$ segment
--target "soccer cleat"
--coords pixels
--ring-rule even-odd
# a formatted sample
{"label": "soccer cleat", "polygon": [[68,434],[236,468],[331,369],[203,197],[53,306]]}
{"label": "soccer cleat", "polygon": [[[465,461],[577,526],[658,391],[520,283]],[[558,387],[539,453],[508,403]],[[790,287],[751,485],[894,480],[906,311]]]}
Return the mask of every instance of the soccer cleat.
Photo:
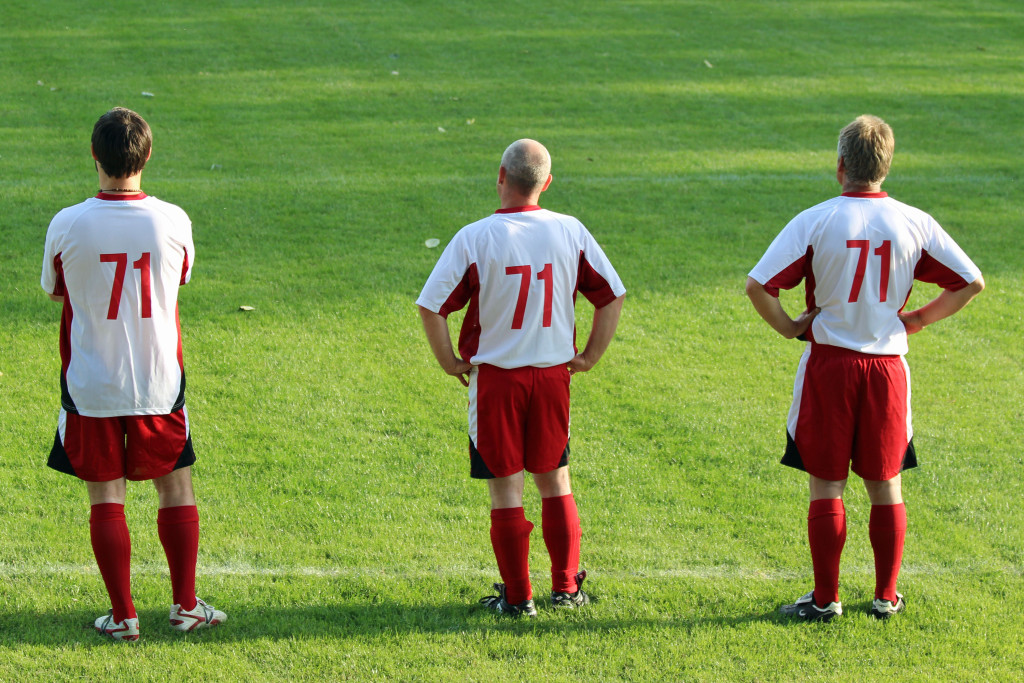
{"label": "soccer cleat", "polygon": [[878,619],[887,619],[894,615],[904,611],[906,606],[906,603],[903,595],[897,592],[896,595],[897,599],[895,603],[891,601],[883,599],[874,599],[870,615]]}
{"label": "soccer cleat", "polygon": [[591,598],[582,589],[582,585],[587,576],[586,570],[582,570],[576,574],[575,578],[577,586],[577,590],[573,593],[552,591],[551,596],[552,607],[559,608],[573,609],[589,604]]}
{"label": "soccer cleat", "polygon": [[183,631],[190,631],[201,628],[211,627],[223,623],[227,618],[225,613],[214,608],[197,598],[197,605],[191,610],[183,610],[179,604],[172,605],[169,618],[172,628]]}
{"label": "soccer cleat", "polygon": [[484,606],[489,609],[493,610],[499,614],[505,614],[512,617],[517,618],[523,615],[530,617],[536,617],[537,613],[533,599],[528,599],[518,604],[514,605],[510,604],[506,599],[506,587],[504,583],[494,583],[493,586],[498,592],[498,596],[487,596],[478,601]]}
{"label": "soccer cleat", "polygon": [[814,601],[814,594],[813,590],[790,604],[785,604],[780,607],[781,614],[807,621],[817,621],[828,622],[834,617],[842,614],[842,607],[840,602],[832,602],[824,607],[818,607]]}
{"label": "soccer cleat", "polygon": [[109,637],[116,641],[121,641],[130,642],[139,640],[139,622],[137,617],[133,618],[128,618],[121,622],[117,623],[113,622],[113,614],[111,609],[108,614],[95,619],[94,626],[98,633]]}

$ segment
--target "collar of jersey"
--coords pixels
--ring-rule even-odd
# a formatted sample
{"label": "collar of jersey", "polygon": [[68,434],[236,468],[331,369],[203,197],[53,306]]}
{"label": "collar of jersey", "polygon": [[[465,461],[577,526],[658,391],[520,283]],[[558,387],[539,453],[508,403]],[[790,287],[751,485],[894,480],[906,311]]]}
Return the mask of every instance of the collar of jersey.
{"label": "collar of jersey", "polygon": [[525,205],[527,206],[511,207],[502,209],[498,209],[495,213],[500,214],[514,213],[539,210],[542,208],[538,205]]}
{"label": "collar of jersey", "polygon": [[845,192],[840,195],[844,197],[865,198],[885,198],[889,195],[884,191],[878,192]]}
{"label": "collar of jersey", "polygon": [[138,194],[114,194],[99,192],[96,196],[98,199],[110,201],[121,201],[140,200],[148,197],[145,193],[140,191]]}

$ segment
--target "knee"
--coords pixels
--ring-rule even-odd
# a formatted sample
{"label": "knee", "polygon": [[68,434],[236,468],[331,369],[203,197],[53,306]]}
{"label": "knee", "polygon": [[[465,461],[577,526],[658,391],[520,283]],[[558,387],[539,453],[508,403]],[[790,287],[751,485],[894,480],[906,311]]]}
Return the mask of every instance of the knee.
{"label": "knee", "polygon": [[567,466],[564,466],[550,472],[539,474],[534,474],[535,483],[542,498],[556,497],[560,496],[569,495],[571,491],[570,479]]}
{"label": "knee", "polygon": [[888,480],[880,481],[875,481],[865,480],[865,487],[872,505],[893,505],[902,503],[901,482],[901,477],[898,475]]}

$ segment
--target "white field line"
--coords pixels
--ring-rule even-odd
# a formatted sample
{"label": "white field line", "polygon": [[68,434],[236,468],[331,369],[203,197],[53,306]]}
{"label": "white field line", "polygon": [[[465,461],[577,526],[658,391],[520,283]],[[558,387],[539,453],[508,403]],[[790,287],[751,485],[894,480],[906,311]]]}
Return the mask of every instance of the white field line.
{"label": "white field line", "polygon": [[[453,566],[428,569],[395,571],[374,567],[347,567],[337,568],[305,566],[256,567],[244,564],[200,564],[197,569],[198,576],[251,578],[268,577],[353,578],[370,577],[408,580],[460,576],[469,578],[492,577],[496,570]],[[805,571],[771,570],[721,565],[672,569],[648,569],[620,570],[591,569],[592,575],[622,581],[634,580],[701,579],[789,580],[803,578],[810,574],[810,565]],[[96,565],[49,563],[38,565],[0,562],[0,580],[98,574]],[[901,576],[912,575],[936,576],[941,575],[974,576],[986,574],[1003,574],[1020,577],[1024,570],[1019,566],[907,564],[901,570]],[[167,567],[157,562],[132,566],[133,575],[168,575]],[[873,576],[873,565],[849,566],[844,565],[841,572],[845,575]],[[547,575],[546,570],[536,569],[530,575],[541,577]]]}

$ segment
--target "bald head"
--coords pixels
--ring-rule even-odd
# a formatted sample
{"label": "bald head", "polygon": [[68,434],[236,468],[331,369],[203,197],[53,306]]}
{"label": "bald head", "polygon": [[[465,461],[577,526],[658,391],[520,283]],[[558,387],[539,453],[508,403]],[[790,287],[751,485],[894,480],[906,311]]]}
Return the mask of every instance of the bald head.
{"label": "bald head", "polygon": [[531,139],[520,139],[508,146],[502,156],[501,167],[505,169],[505,181],[524,194],[529,194],[542,188],[548,180],[551,169],[551,161],[549,153],[541,143]]}

